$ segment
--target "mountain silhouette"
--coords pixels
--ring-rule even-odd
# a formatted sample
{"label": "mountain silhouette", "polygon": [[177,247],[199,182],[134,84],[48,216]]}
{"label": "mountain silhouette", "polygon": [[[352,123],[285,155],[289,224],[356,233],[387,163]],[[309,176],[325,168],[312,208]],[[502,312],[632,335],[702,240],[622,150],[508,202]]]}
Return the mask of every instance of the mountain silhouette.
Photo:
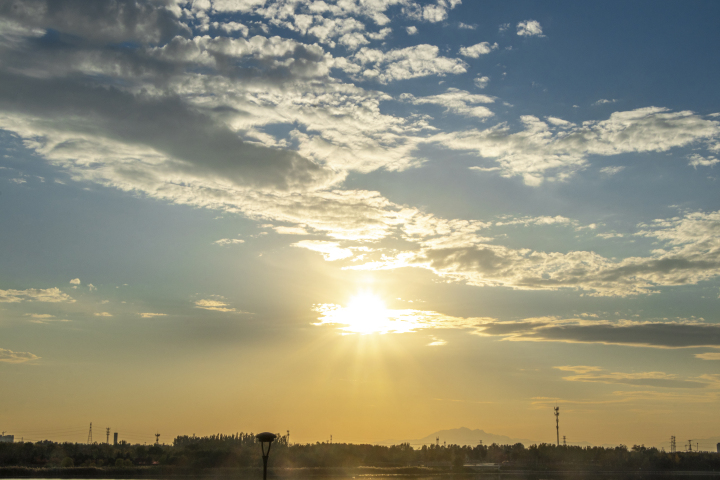
{"label": "mountain silhouette", "polygon": [[456,429],[441,430],[419,439],[393,440],[388,440],[378,443],[381,445],[390,445],[404,443],[408,443],[416,448],[423,445],[435,444],[438,437],[440,443],[463,445],[470,445],[474,446],[479,444],[481,440],[484,445],[489,445],[496,443],[500,445],[521,443],[527,446],[542,443],[530,439],[514,438],[507,436],[488,433],[480,429],[476,429],[472,430],[466,427],[454,428]]}

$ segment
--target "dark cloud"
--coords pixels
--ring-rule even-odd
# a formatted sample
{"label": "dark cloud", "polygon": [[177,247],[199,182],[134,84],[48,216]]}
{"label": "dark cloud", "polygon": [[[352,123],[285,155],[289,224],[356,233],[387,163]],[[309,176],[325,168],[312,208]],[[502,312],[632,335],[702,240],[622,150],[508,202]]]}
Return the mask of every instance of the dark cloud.
{"label": "dark cloud", "polygon": [[176,172],[229,182],[238,186],[266,187],[283,190],[308,187],[323,182],[335,174],[292,151],[281,151],[244,142],[236,133],[209,117],[190,108],[177,96],[156,97],[142,94],[134,95],[115,88],[91,86],[72,79],[40,79],[6,74],[0,74],[0,110],[33,117],[36,121],[61,132],[118,141],[128,145],[139,145],[149,147],[170,157],[172,163],[164,167]]}
{"label": "dark cloud", "polygon": [[0,2],[0,16],[30,27],[50,29],[104,43],[117,43],[131,41],[159,43],[167,41],[177,35],[188,35],[191,31],[177,19],[177,10],[170,1],[100,0],[13,0]]}
{"label": "dark cloud", "polygon": [[603,321],[595,322],[575,320],[539,319],[513,322],[491,322],[480,325],[477,330],[481,335],[509,337],[513,340],[542,341],[550,341],[628,345],[662,348],[720,347],[720,324],[659,322],[651,323],[626,323],[615,324]]}

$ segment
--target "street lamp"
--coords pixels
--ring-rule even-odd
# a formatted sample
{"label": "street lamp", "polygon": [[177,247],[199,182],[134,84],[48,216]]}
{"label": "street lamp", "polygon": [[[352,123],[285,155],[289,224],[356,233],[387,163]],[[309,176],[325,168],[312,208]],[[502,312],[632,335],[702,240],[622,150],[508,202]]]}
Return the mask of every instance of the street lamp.
{"label": "street lamp", "polygon": [[[278,436],[274,434],[269,432],[262,432],[264,433],[257,434],[256,438],[261,444],[263,463],[263,480],[267,480],[267,465],[271,444]],[[265,445],[267,442],[267,453],[265,450]]]}

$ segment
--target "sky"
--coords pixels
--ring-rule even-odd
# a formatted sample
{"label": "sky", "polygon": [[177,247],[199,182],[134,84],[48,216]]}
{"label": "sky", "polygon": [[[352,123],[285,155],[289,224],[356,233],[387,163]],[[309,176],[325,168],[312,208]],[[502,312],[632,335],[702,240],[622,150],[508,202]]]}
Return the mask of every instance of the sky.
{"label": "sky", "polygon": [[290,430],[292,442],[372,442],[423,437],[437,430],[463,427],[543,442],[555,441],[554,405],[560,406],[560,433],[571,442],[669,447],[669,440],[719,435],[720,365],[720,135],[718,2],[621,1],[295,0],[9,0],[0,3],[0,333],[1,430],[29,440],[85,441],[92,421],[96,440],[109,428],[130,442],[170,441],[177,435]]}

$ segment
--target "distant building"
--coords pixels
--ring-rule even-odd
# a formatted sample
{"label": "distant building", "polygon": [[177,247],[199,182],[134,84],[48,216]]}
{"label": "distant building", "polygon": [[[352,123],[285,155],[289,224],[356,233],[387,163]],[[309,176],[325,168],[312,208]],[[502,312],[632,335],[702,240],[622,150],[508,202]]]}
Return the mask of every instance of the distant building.
{"label": "distant building", "polygon": [[14,435],[0,435],[0,443],[13,443],[14,441]]}

